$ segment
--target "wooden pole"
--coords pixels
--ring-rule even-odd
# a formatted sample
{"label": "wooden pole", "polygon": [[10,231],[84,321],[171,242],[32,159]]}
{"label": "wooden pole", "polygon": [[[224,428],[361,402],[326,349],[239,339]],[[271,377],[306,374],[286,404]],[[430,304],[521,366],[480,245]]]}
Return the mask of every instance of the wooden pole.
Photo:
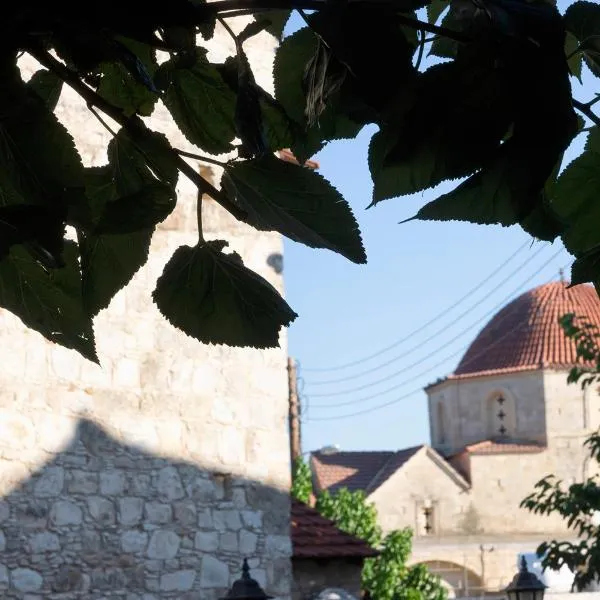
{"label": "wooden pole", "polygon": [[298,457],[301,455],[301,437],[299,413],[299,405],[297,389],[297,380],[296,367],[293,359],[288,357],[287,369],[288,373],[289,407],[289,424],[290,454],[292,469]]}

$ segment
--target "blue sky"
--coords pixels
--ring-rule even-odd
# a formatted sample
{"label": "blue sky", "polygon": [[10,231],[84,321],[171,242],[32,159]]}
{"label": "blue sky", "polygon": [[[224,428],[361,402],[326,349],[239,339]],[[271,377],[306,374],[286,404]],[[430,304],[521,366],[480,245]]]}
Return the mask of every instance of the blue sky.
{"label": "blue sky", "polygon": [[[303,415],[303,451],[309,451],[334,443],[345,449],[396,449],[430,441],[424,385],[452,372],[469,343],[497,310],[509,300],[531,288],[559,277],[559,269],[569,267],[571,259],[559,241],[552,244],[535,241],[518,227],[479,226],[463,223],[414,222],[398,224],[446,189],[442,186],[421,194],[389,200],[365,211],[371,199],[372,185],[367,164],[368,143],[376,127],[368,127],[355,140],[332,143],[317,156],[321,172],[347,199],[360,224],[369,264],[360,267],[329,251],[316,251],[285,240],[285,275],[287,299],[300,316],[289,330],[289,353],[298,361]],[[587,72],[583,86],[574,86],[574,96],[584,101],[593,97],[590,81],[594,78]],[[581,139],[573,151],[581,149]],[[298,26],[294,20],[288,30]]]}

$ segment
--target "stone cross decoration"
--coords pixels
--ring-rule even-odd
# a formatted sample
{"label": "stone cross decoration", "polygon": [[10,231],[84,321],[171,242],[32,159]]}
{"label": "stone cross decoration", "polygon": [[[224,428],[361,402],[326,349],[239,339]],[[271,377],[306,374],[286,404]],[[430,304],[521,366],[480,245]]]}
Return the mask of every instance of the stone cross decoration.
{"label": "stone cross decoration", "polygon": [[499,412],[496,414],[500,422],[500,426],[498,430],[501,436],[505,435],[507,431],[506,427],[504,425],[504,418],[507,416],[503,409],[503,405],[506,400],[501,396],[496,399],[500,407]]}

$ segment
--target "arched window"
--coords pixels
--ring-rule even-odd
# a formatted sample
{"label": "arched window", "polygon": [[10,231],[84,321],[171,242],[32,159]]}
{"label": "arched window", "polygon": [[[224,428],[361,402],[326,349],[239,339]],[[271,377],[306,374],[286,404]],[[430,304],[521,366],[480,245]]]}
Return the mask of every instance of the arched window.
{"label": "arched window", "polygon": [[516,415],[514,398],[510,395],[504,392],[497,392],[488,397],[487,408],[487,427],[489,438],[508,437],[514,437],[516,434]]}
{"label": "arched window", "polygon": [[446,420],[445,407],[442,402],[438,402],[436,407],[437,415],[437,441],[439,445],[444,445],[447,443]]}

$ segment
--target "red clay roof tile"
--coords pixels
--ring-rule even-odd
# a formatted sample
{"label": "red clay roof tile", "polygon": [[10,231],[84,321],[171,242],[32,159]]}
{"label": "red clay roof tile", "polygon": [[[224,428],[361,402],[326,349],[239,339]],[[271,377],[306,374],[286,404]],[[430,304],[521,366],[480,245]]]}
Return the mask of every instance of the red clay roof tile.
{"label": "red clay roof tile", "polygon": [[498,312],[481,331],[464,355],[451,379],[547,368],[568,368],[576,363],[576,346],[565,335],[557,320],[566,313],[573,313],[590,321],[600,327],[600,300],[594,288],[589,285],[579,285],[569,289],[565,282],[553,282],[536,288],[521,295]]}
{"label": "red clay roof tile", "polygon": [[293,552],[293,558],[319,559],[328,558],[365,558],[377,556],[378,551],[369,546],[365,541],[341,531],[332,521],[321,516],[316,510],[297,500],[292,500],[291,517],[291,533]]}
{"label": "red clay roof tile", "polygon": [[333,492],[345,487],[351,491],[362,490],[370,493],[379,487],[423,446],[417,446],[399,451],[340,451],[332,453],[314,452],[311,457],[312,468],[316,481],[316,486],[320,492],[326,489]]}

